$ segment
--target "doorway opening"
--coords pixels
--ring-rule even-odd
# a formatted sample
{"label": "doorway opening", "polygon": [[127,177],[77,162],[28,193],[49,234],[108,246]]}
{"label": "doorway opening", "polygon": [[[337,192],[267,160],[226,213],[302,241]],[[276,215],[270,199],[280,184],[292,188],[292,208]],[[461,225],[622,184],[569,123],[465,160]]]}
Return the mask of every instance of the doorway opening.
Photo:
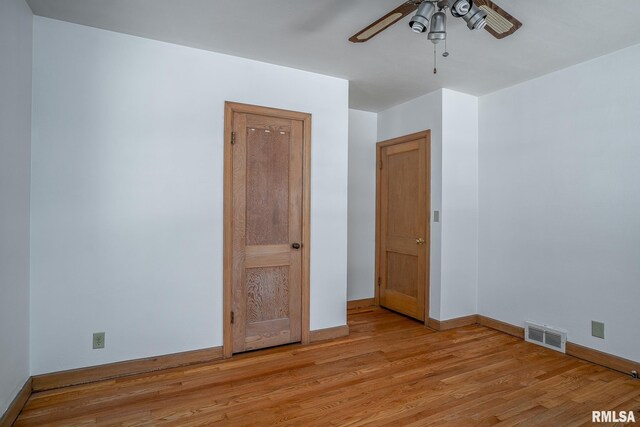
{"label": "doorway opening", "polygon": [[429,318],[430,205],[430,169],[431,135],[430,130],[377,143],[376,206],[376,271],[375,304],[424,322]]}

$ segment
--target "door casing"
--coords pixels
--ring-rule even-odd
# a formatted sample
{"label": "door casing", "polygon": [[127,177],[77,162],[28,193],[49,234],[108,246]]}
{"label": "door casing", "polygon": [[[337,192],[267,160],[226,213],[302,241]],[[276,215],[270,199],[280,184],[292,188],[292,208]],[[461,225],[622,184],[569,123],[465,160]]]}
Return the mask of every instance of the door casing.
{"label": "door casing", "polygon": [[425,226],[426,234],[425,239],[428,246],[426,264],[425,278],[424,303],[424,324],[428,326],[429,316],[430,276],[430,258],[431,252],[430,248],[431,240],[430,225],[431,205],[430,201],[431,191],[431,130],[423,131],[383,141],[377,143],[376,148],[376,221],[375,225],[376,229],[375,244],[375,268],[374,285],[375,291],[374,302],[376,306],[380,306],[380,267],[381,247],[380,243],[381,237],[381,222],[380,218],[381,208],[381,200],[380,196],[381,188],[381,170],[380,166],[382,159],[382,149],[386,147],[422,139],[426,140],[426,180],[425,187],[429,192],[429,197],[426,197],[426,222]]}
{"label": "door casing", "polygon": [[232,263],[233,247],[233,205],[232,201],[233,193],[233,161],[232,138],[234,113],[247,113],[302,121],[303,126],[302,193],[302,227],[301,256],[302,260],[301,277],[301,344],[309,343],[310,331],[309,313],[310,301],[310,179],[311,155],[311,114],[227,101],[225,105],[224,126],[224,185],[223,276],[223,354],[225,358],[231,357],[233,350],[233,331],[231,320],[233,288],[232,283],[233,267]]}

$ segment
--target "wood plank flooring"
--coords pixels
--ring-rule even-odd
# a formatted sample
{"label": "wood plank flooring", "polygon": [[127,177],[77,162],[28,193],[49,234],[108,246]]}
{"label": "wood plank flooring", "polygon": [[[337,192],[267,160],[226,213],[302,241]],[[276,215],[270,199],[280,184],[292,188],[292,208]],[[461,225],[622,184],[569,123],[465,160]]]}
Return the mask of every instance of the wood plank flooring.
{"label": "wood plank flooring", "polygon": [[443,425],[475,426],[490,425],[591,425],[591,410],[639,411],[640,407],[640,382],[613,371],[527,343],[521,340],[481,326],[469,326],[442,332],[436,332],[402,316],[380,309],[364,309],[349,314],[350,336],[306,346],[294,345],[234,356],[231,360],[180,368],[32,394],[15,426],[74,425],[107,425],[114,426],[159,425],[191,426],[202,425],[258,426],[287,425],[296,426],[367,425],[410,426]]}

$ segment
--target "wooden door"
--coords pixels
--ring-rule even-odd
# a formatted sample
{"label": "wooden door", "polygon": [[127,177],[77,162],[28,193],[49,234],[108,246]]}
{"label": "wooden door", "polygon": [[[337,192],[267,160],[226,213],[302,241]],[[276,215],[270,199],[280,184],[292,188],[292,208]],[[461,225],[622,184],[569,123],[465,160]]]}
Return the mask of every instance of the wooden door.
{"label": "wooden door", "polygon": [[280,116],[276,110],[265,109],[262,115],[259,106],[248,110],[257,112],[229,111],[232,129],[231,147],[231,202],[231,230],[230,271],[227,277],[231,283],[230,316],[233,353],[302,341],[302,296],[303,252],[306,248],[303,239],[303,177],[304,121]]}
{"label": "wooden door", "polygon": [[379,143],[377,149],[378,160],[377,189],[377,241],[378,298],[380,305],[423,321],[428,317],[428,308],[429,242],[429,216],[430,188],[429,175],[430,132],[423,132]]}

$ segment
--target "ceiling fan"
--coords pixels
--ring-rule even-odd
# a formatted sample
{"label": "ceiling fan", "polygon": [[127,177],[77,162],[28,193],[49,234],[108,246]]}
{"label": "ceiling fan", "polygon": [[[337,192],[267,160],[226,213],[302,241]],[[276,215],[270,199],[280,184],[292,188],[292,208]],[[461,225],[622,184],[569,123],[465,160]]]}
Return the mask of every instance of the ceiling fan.
{"label": "ceiling fan", "polygon": [[512,34],[521,27],[522,23],[490,0],[409,0],[404,3],[352,36],[349,40],[354,43],[366,42],[401,19],[415,11],[416,12],[409,24],[412,30],[417,33],[425,33],[429,27],[428,38],[435,44],[442,40],[446,40],[446,9],[450,10],[452,16],[463,19],[471,31],[484,28],[497,39],[501,39]]}

